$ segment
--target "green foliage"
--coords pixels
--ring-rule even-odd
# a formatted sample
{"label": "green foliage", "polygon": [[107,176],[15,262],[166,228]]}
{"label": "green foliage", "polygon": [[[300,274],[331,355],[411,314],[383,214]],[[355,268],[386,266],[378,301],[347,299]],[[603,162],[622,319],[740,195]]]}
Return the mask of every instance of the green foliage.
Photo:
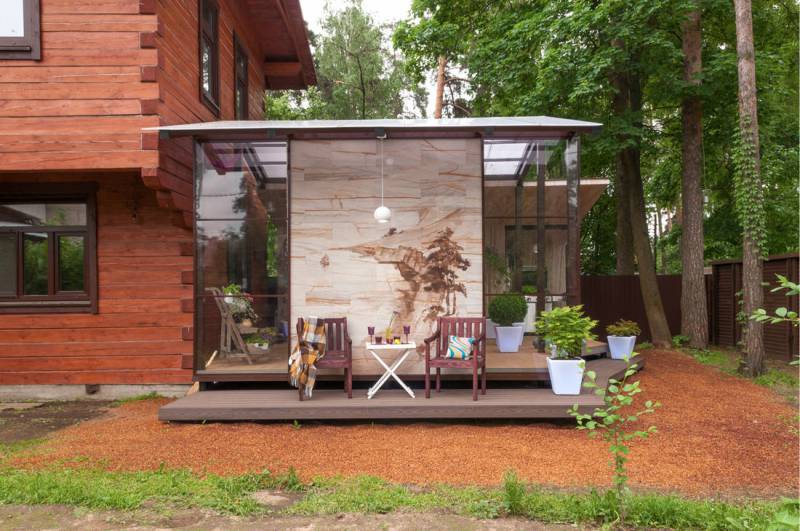
{"label": "green foliage", "polygon": [[673,335],[672,342],[675,347],[680,348],[687,344],[688,344],[690,338],[688,336],[679,334],[674,336]]}
{"label": "green foliage", "polygon": [[504,511],[510,515],[523,515],[525,511],[524,502],[526,495],[526,488],[515,472],[510,470],[505,473],[502,485]]}
{"label": "green foliage", "polygon": [[592,331],[598,323],[584,314],[582,305],[566,306],[542,312],[536,322],[536,333],[544,338],[545,342],[555,346],[554,358],[558,359],[574,357],[581,355],[584,341],[596,338]]}
{"label": "green foliage", "polygon": [[118,399],[114,401],[114,405],[118,406],[123,404],[143,401],[159,399],[165,397],[154,391],[149,392],[141,394],[123,398]]}
{"label": "green foliage", "polygon": [[396,118],[409,114],[425,114],[425,89],[408,76],[404,56],[392,49],[385,34],[392,29],[378,25],[364,9],[360,0],[349,0],[345,2],[327,3],[321,33],[312,37],[317,85],[304,92],[269,94],[265,102],[266,119],[278,120],[317,119],[363,119]]}
{"label": "green foliage", "polygon": [[800,387],[800,382],[797,376],[788,372],[772,368],[766,370],[763,374],[755,378],[754,381],[756,384],[771,388],[786,387],[797,391]]}
{"label": "green foliage", "polygon": [[646,400],[644,407],[633,413],[630,410],[634,405],[636,395],[642,392],[639,381],[629,382],[630,378],[636,373],[636,364],[631,364],[628,359],[626,370],[621,380],[609,379],[607,386],[598,385],[595,371],[587,371],[584,386],[603,398],[604,405],[595,409],[590,415],[581,413],[577,404],[568,412],[576,419],[578,430],[587,430],[590,437],[595,438],[600,437],[607,445],[612,458],[614,494],[620,522],[624,522],[627,511],[627,498],[630,494],[626,484],[628,479],[626,465],[630,451],[630,442],[635,439],[645,439],[656,432],[655,425],[644,429],[639,429],[638,424],[642,415],[651,414],[661,405],[657,402]]}
{"label": "green foliage", "polygon": [[525,296],[534,296],[536,295],[538,290],[536,286],[531,284],[526,284],[522,286],[522,294]]}
{"label": "green foliage", "polygon": [[514,323],[523,321],[527,313],[527,304],[523,296],[518,294],[501,294],[493,298],[490,302],[488,308],[488,314],[490,319],[499,326],[510,326]]}
{"label": "green foliage", "polygon": [[[796,327],[800,326],[800,318],[797,312],[791,310],[785,307],[780,307],[775,310],[775,315],[770,315],[763,309],[757,309],[749,318],[761,322],[765,322],[771,324],[777,324],[785,322],[789,322]],[[800,285],[790,281],[789,279],[781,275],[776,275],[779,285],[770,291],[775,292],[786,291],[785,295],[790,297],[800,294]]]}
{"label": "green foliage", "polygon": [[653,344],[649,342],[642,342],[635,345],[636,350],[642,350],[649,349],[653,348]]}
{"label": "green foliage", "polygon": [[766,245],[766,223],[763,184],[757,162],[758,155],[755,142],[752,135],[748,117],[744,117],[742,127],[735,130],[732,155],[735,170],[734,176],[735,205],[737,214],[745,236],[751,238],[756,244],[761,253],[765,255]]}
{"label": "green foliage", "polygon": [[616,322],[616,323],[608,325],[606,329],[607,334],[611,336],[617,336],[624,337],[637,336],[641,334],[641,330],[637,322],[621,319]]}

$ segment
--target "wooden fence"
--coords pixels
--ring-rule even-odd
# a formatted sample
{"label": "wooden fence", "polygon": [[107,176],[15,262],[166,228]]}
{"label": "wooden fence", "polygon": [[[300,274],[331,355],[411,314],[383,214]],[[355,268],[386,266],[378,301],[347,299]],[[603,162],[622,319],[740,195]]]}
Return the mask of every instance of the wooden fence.
{"label": "wooden fence", "polygon": [[[633,320],[639,323],[642,329],[641,341],[649,341],[651,337],[637,275],[623,276],[581,276],[581,296],[586,312],[599,322],[595,332],[602,341],[605,337],[605,327],[621,318]],[[711,275],[706,275],[706,290],[708,305],[709,339],[712,344],[723,346],[735,346],[741,338],[741,324],[737,322],[737,317],[742,278],[740,260],[713,262]],[[787,297],[781,292],[772,294],[771,290],[776,284],[776,274],[783,275],[798,283],[798,254],[770,256],[764,263],[763,279],[766,284],[764,292],[765,309],[772,314],[775,308],[782,306],[798,311],[798,296]],[[766,354],[772,358],[789,360],[800,351],[798,330],[785,323],[778,325],[766,325],[764,329],[764,339]],[[680,333],[681,311],[680,307],[681,289],[681,275],[658,275],[658,282],[670,331],[673,336]]]}

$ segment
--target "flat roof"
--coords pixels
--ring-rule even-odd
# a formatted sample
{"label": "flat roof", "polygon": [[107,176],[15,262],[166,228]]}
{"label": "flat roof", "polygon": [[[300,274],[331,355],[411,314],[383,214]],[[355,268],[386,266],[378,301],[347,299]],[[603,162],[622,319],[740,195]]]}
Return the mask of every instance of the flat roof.
{"label": "flat roof", "polygon": [[144,129],[150,131],[158,131],[164,138],[208,134],[261,132],[275,134],[281,133],[306,132],[334,133],[341,131],[357,132],[382,131],[386,132],[443,131],[480,132],[487,134],[516,132],[586,133],[597,133],[603,128],[601,123],[576,120],[545,116],[526,116],[524,117],[493,117],[430,119],[380,119],[358,120],[311,120],[283,121],[278,120],[250,121],[217,121],[164,126]]}

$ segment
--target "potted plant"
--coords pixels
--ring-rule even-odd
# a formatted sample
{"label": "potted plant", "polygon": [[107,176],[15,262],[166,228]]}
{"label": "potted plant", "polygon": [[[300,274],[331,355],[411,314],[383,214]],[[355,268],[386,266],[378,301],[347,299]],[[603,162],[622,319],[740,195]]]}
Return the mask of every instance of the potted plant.
{"label": "potted plant", "polygon": [[521,344],[524,331],[523,321],[527,311],[527,305],[523,296],[519,294],[502,294],[493,298],[488,307],[489,318],[496,324],[495,330],[497,347],[502,352],[517,352]]}
{"label": "potted plant", "polygon": [[253,300],[253,296],[243,291],[240,285],[233,283],[222,288],[224,296],[224,301],[229,307],[234,321],[248,327],[252,327],[252,322],[259,319],[252,306]]}
{"label": "potted plant", "polygon": [[608,345],[611,359],[629,359],[635,346],[637,337],[641,332],[639,325],[633,321],[621,319],[614,323],[606,327]]}
{"label": "potted plant", "polygon": [[591,332],[598,322],[586,316],[583,312],[582,305],[556,308],[549,311],[542,312],[536,323],[537,334],[543,337],[550,352],[547,362],[553,393],[561,395],[576,395],[580,394],[584,370],[584,363],[581,357],[584,342],[595,337]]}

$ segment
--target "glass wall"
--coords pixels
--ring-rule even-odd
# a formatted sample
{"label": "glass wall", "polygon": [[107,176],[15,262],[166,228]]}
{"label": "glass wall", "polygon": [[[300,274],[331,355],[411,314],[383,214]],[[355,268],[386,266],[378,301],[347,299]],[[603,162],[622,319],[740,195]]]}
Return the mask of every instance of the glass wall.
{"label": "glass wall", "polygon": [[537,311],[547,310],[567,302],[567,247],[569,222],[567,165],[566,158],[568,142],[563,139],[504,138],[483,140],[484,170],[484,291],[487,307],[491,298],[499,294],[512,292],[525,294],[529,308],[526,324],[526,332],[532,332]]}
{"label": "glass wall", "polygon": [[288,299],[288,145],[284,141],[266,142],[203,142],[197,144],[196,215],[197,282],[198,296],[196,304],[196,368],[198,373],[286,373],[289,350]]}

